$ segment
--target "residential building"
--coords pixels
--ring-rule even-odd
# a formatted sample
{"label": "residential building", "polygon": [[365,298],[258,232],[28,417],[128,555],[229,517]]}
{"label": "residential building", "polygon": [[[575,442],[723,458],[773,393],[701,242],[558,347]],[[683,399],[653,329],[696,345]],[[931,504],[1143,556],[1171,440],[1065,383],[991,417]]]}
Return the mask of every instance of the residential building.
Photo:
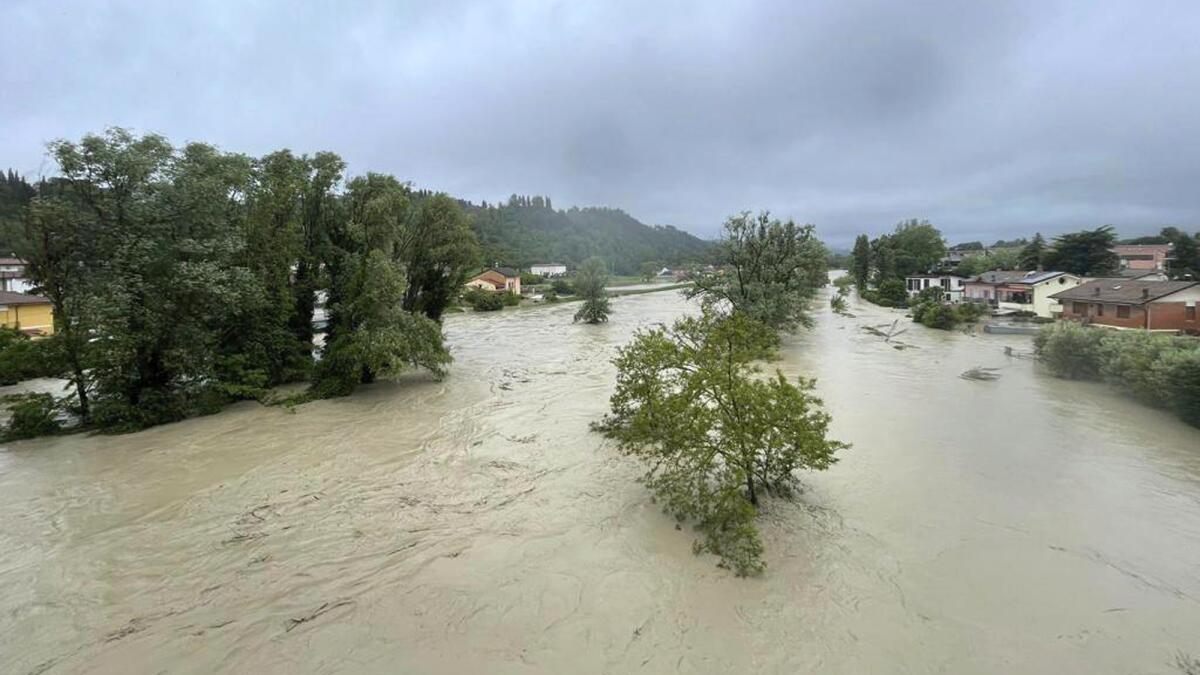
{"label": "residential building", "polygon": [[530,270],[532,274],[547,277],[558,277],[567,274],[567,265],[559,263],[539,263],[531,266]]}
{"label": "residential building", "polygon": [[26,262],[19,258],[8,257],[0,259],[0,291],[6,291],[16,293],[29,293],[32,289],[33,285],[27,277]]}
{"label": "residential building", "polygon": [[[1152,270],[1132,268],[1126,268],[1120,270],[1111,277],[1107,278],[1118,278],[1132,280],[1155,281],[1167,281],[1169,278],[1166,272],[1161,270]],[[1093,279],[1085,279],[1090,282]]]}
{"label": "residential building", "polygon": [[964,300],[988,303],[999,310],[1031,312],[1043,318],[1053,318],[1062,308],[1051,298],[1053,294],[1079,285],[1083,280],[1080,276],[1058,271],[991,271],[969,280],[964,285]]}
{"label": "residential building", "polygon": [[1172,244],[1144,244],[1142,245],[1116,245],[1111,250],[1119,257],[1121,269],[1162,270],[1167,269],[1167,261],[1171,256],[1173,248]]}
{"label": "residential building", "polygon": [[906,289],[910,297],[918,295],[921,291],[933,287],[942,287],[944,298],[953,303],[960,302],[963,298],[965,284],[968,278],[950,274],[918,274],[906,277]]}
{"label": "residential building", "polygon": [[478,288],[484,290],[500,292],[511,292],[517,294],[521,293],[520,273],[515,269],[504,267],[493,267],[485,270],[465,283],[468,288]]}
{"label": "residential building", "polygon": [[1117,329],[1139,329],[1200,334],[1200,322],[1197,318],[1197,304],[1200,299],[1200,281],[1160,281],[1109,279],[1098,279],[1052,295],[1062,306],[1062,318]]}
{"label": "residential building", "polygon": [[53,317],[52,304],[47,298],[28,294],[0,291],[0,322],[4,327],[17,329],[31,335],[49,335],[53,333]]}

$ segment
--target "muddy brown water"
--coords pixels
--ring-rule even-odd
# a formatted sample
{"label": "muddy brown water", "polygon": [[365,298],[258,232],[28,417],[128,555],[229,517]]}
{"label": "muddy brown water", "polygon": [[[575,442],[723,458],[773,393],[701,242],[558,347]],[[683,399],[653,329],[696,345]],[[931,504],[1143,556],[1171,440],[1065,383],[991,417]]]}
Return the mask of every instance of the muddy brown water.
{"label": "muddy brown water", "polygon": [[[441,383],[419,376],[367,388],[353,397],[285,410],[242,403],[218,415],[124,436],[74,436],[12,444],[0,451],[0,673],[629,673],[869,673],[1171,673],[1177,652],[1200,655],[1200,432],[1096,385],[1059,381],[1002,349],[1030,350],[1029,337],[946,333],[915,326],[898,339],[915,347],[899,351],[859,327],[889,322],[900,313],[851,303],[854,319],[820,309],[816,329],[786,340],[780,369],[817,377],[838,437],[855,444],[830,471],[803,477],[808,489],[798,503],[769,503],[762,518],[768,568],[762,579],[737,579],[691,551],[691,539],[650,503],[633,467],[587,427],[605,410],[614,375],[609,359],[637,327],[672,320],[691,306],[672,291],[616,299],[607,326],[571,325],[572,304],[519,312],[451,317],[445,327],[457,361]],[[958,374],[976,365],[999,368],[996,382],[964,381]]]}

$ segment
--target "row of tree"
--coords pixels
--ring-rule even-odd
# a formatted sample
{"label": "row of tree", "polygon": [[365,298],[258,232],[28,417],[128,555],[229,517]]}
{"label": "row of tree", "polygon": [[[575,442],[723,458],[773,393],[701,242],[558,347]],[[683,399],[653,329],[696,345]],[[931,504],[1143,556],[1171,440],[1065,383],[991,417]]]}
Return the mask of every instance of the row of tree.
{"label": "row of tree", "polygon": [[693,522],[701,535],[694,549],[713,553],[740,576],[762,571],[763,546],[754,521],[764,495],[790,496],[795,492],[797,470],[828,468],[845,444],[828,438],[829,417],[813,393],[814,381],[801,378],[792,382],[777,370],[772,377],[761,377],[761,364],[777,356],[780,331],[810,324],[809,307],[818,289],[826,283],[827,252],[811,227],[743,213],[728,220],[719,248],[721,271],[697,278],[690,294],[700,302],[700,315],[684,318],[669,326],[640,331],[617,355],[617,387],[610,400],[611,412],[595,427],[616,441],[622,452],[640,459],[649,467],[643,479],[663,508],[680,520]]}
{"label": "row of tree", "polygon": [[[309,380],[309,396],[344,396],[361,383],[414,366],[440,373],[449,361],[438,321],[478,259],[478,245],[458,202],[444,195],[418,195],[394,177],[372,173],[345,181],[345,163],[332,152],[300,157],[285,149],[259,158],[222,152],[207,144],[193,143],[177,148],[161,137],[111,129],[103,134],[49,145],[61,177],[39,184],[23,214],[30,276],[55,308],[55,333],[50,342],[59,372],[74,385],[72,406],[83,422],[107,430],[132,430],[216,409],[232,399],[261,397],[276,384]],[[329,321],[320,359],[314,352],[314,311],[324,297]]]}

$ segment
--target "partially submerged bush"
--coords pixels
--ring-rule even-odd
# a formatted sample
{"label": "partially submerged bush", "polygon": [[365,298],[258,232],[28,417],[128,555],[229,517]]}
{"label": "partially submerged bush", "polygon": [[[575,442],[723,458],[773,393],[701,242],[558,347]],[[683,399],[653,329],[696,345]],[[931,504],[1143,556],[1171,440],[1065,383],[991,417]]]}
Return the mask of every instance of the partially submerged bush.
{"label": "partially submerged bush", "polygon": [[1035,351],[1055,376],[1071,379],[1097,379],[1100,374],[1100,346],[1103,335],[1098,331],[1066,320],[1041,329],[1034,338]]}
{"label": "partially submerged bush", "polygon": [[1034,340],[1036,352],[1055,375],[1075,379],[1101,379],[1144,402],[1171,408],[1187,423],[1200,427],[1200,340],[1136,330],[1120,331],[1084,327],[1069,321],[1042,328]]}
{"label": "partially submerged bush", "polygon": [[913,320],[929,327],[944,330],[950,330],[963,323],[970,323],[978,320],[987,311],[983,306],[975,303],[966,303],[954,305],[937,301],[926,300],[915,305],[912,310]]}
{"label": "partially submerged bush", "polygon": [[497,311],[503,309],[505,302],[504,298],[498,293],[486,291],[479,289],[473,289],[465,294],[464,298],[473,309],[477,311]]}
{"label": "partially submerged bush", "polygon": [[62,427],[57,418],[58,409],[54,397],[45,393],[29,393],[5,396],[4,400],[12,416],[0,435],[0,439],[8,441],[32,438],[57,433]]}

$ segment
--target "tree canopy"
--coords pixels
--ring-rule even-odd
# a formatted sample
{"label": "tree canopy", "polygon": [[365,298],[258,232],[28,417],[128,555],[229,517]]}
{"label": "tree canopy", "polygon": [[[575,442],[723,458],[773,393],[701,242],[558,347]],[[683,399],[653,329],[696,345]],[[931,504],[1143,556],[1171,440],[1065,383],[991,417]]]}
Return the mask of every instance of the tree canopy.
{"label": "tree canopy", "polygon": [[1044,264],[1048,269],[1067,272],[1083,276],[1098,277],[1110,275],[1117,271],[1119,264],[1118,256],[1111,250],[1115,244],[1116,237],[1113,226],[1106,225],[1095,229],[1060,235],[1055,237],[1052,248],[1045,253]]}
{"label": "tree canopy", "polygon": [[583,304],[574,316],[574,320],[592,324],[606,322],[610,311],[606,288],[609,279],[607,269],[604,263],[601,259],[594,257],[584,261],[574,279],[573,283],[575,292],[583,299]]}

